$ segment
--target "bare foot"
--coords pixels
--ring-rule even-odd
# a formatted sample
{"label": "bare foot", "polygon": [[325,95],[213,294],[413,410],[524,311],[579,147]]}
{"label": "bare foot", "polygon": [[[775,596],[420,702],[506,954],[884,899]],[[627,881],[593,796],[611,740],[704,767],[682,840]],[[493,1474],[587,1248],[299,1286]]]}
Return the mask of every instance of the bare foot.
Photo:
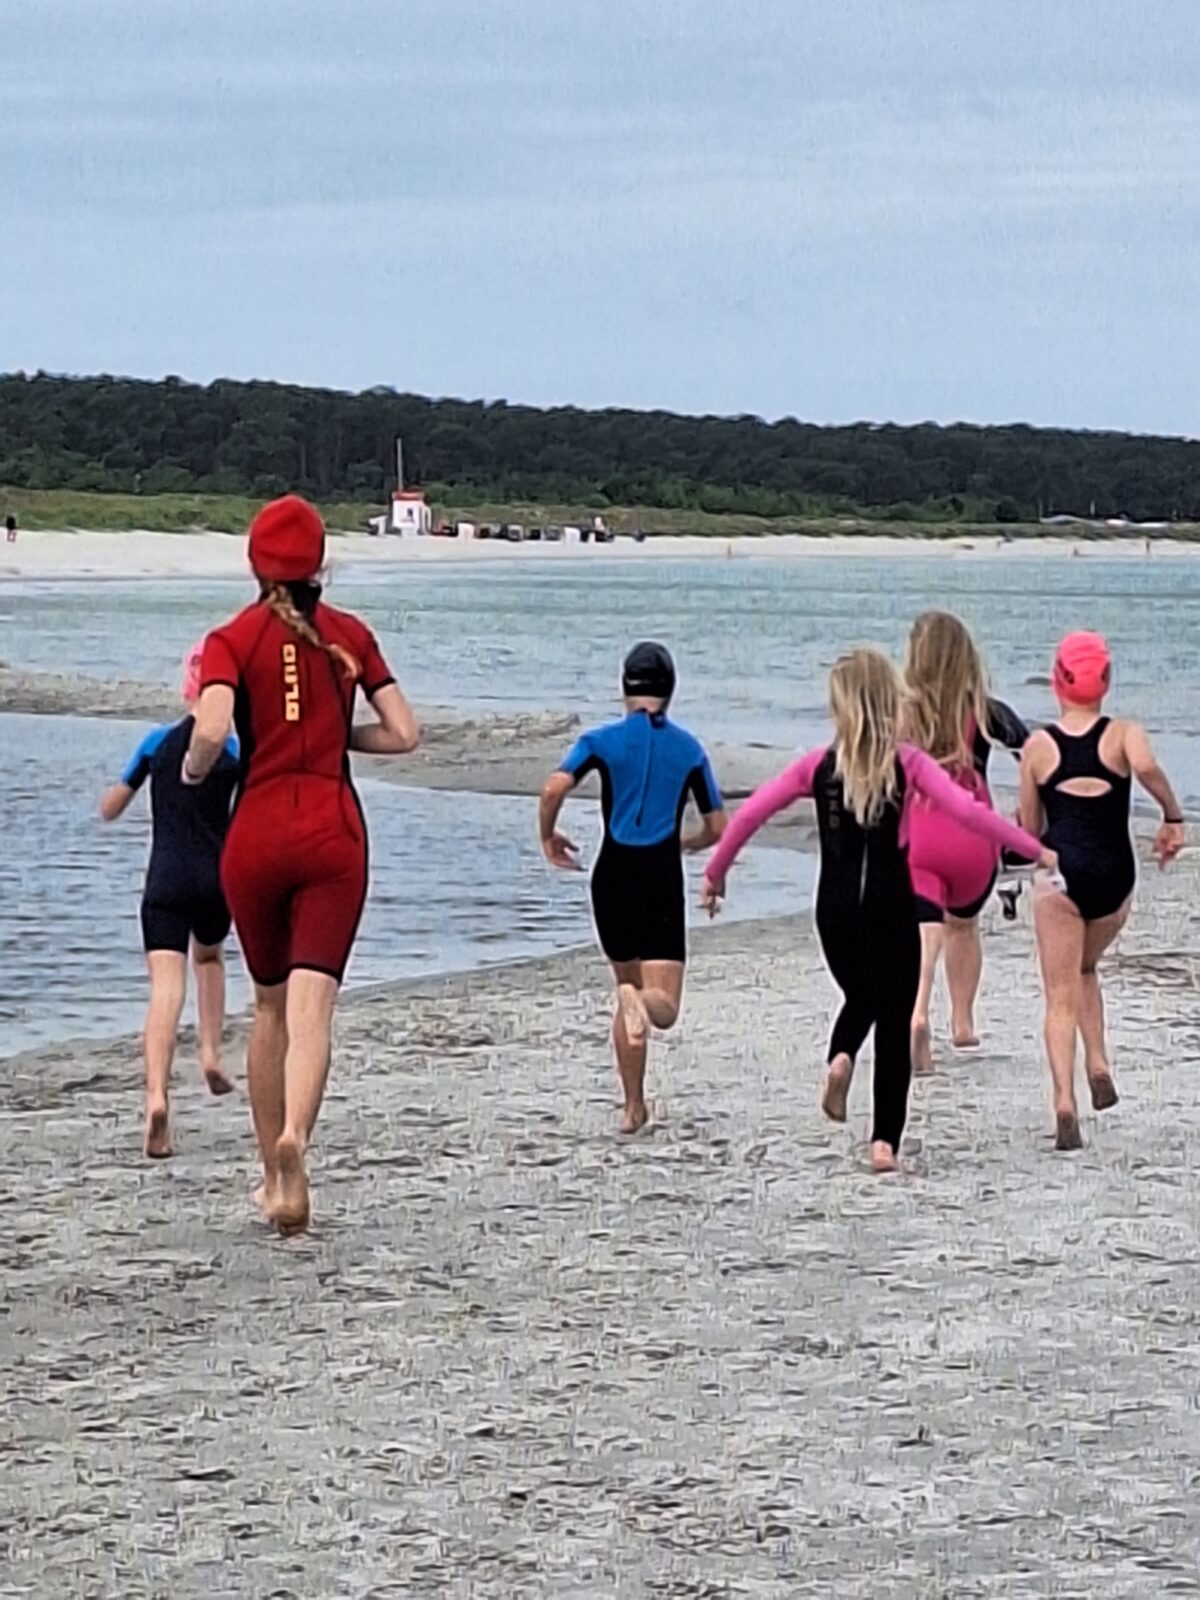
{"label": "bare foot", "polygon": [[253,1202],[267,1222],[273,1222],[275,1210],[278,1202],[277,1180],[273,1177],[264,1177],[264,1181],[256,1188],[253,1194]]}
{"label": "bare foot", "polygon": [[930,1028],[927,1022],[916,1024],[912,1027],[911,1046],[914,1073],[921,1075],[928,1075],[934,1071],[934,1063],[932,1053]]}
{"label": "bare foot", "polygon": [[823,1089],[821,1104],[825,1116],[832,1121],[845,1124],[847,1118],[847,1105],[854,1069],[854,1062],[846,1053],[840,1053],[828,1066]]}
{"label": "bare foot", "polygon": [[274,1198],[272,1218],[281,1235],[286,1236],[307,1230],[310,1219],[309,1187],[304,1162],[304,1152],[298,1140],[294,1136],[284,1133],[278,1140],[275,1147],[275,1162],[279,1181]]}
{"label": "bare foot", "polygon": [[971,1023],[966,1025],[956,1025],[952,1027],[952,1042],[955,1049],[962,1050],[969,1050],[978,1048],[981,1042]]}
{"label": "bare foot", "polygon": [[1082,1149],[1083,1145],[1077,1114],[1073,1111],[1056,1113],[1056,1134],[1055,1149],[1059,1151],[1070,1151]]}
{"label": "bare foot", "polygon": [[623,1135],[635,1135],[645,1127],[649,1120],[649,1110],[644,1100],[640,1100],[624,1106],[618,1131]]}
{"label": "bare foot", "polygon": [[1093,1109],[1099,1112],[1115,1106],[1120,1099],[1111,1074],[1107,1072],[1101,1072],[1089,1076],[1088,1081]]}
{"label": "bare foot", "polygon": [[627,1041],[635,1047],[645,1042],[649,1025],[649,1021],[640,991],[633,984],[619,984],[618,989],[618,1000]]}
{"label": "bare foot", "polygon": [[876,1173],[886,1173],[898,1171],[898,1165],[895,1152],[892,1146],[885,1141],[877,1140],[871,1144],[871,1161],[873,1169]]}
{"label": "bare foot", "polygon": [[168,1108],[164,1105],[147,1111],[144,1140],[144,1154],[149,1159],[166,1159],[172,1157],[174,1153],[169,1126]]}
{"label": "bare foot", "polygon": [[223,1096],[233,1092],[235,1086],[233,1082],[225,1073],[218,1063],[213,1063],[202,1067],[204,1079],[210,1094],[217,1096]]}

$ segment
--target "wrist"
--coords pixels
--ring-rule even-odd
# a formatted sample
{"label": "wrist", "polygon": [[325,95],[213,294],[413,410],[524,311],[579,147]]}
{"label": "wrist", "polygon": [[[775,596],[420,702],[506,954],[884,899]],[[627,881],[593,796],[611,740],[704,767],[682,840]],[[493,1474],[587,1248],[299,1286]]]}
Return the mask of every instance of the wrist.
{"label": "wrist", "polygon": [[1165,825],[1182,826],[1184,822],[1184,817],[1180,814],[1171,814],[1164,810],[1162,820]]}

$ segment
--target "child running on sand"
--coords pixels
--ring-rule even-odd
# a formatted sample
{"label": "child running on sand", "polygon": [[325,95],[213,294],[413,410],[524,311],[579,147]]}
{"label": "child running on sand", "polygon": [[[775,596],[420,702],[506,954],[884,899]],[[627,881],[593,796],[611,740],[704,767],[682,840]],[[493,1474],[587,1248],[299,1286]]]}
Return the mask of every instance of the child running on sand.
{"label": "child running on sand", "polygon": [[1111,681],[1111,659],[1105,640],[1092,632],[1071,633],[1058,647],[1052,682],[1061,709],[1058,722],[1034,734],[1024,750],[1021,781],[1021,815],[1060,855],[1061,886],[1041,885],[1035,899],[1034,917],[1045,991],[1045,1041],[1053,1084],[1057,1150],[1075,1150],[1082,1145],[1075,1095],[1076,1034],[1083,1040],[1085,1069],[1094,1110],[1115,1106],[1118,1098],[1108,1057],[1098,963],[1127,922],[1136,880],[1136,862],[1129,829],[1133,777],[1160,806],[1163,819],[1152,848],[1164,868],[1184,846],[1183,815],[1169,780],[1158,763],[1145,730],[1138,723],[1106,716],[1101,708]]}
{"label": "child running on sand", "polygon": [[197,645],[185,656],[182,697],[189,710],[181,720],[153,730],[141,742],[120,779],[100,798],[100,816],[109,823],[121,816],[146,780],[150,781],[152,841],[140,917],[151,991],[144,1036],[145,1076],[145,1156],[161,1159],[173,1155],[168,1108],[169,1076],[187,988],[187,960],[190,947],[196,978],[200,1066],[211,1094],[222,1095],[233,1089],[219,1062],[225,1005],[224,944],[232,922],[219,882],[219,862],[238,774],[237,742],[228,741],[208,783],[194,791],[184,787],[180,772],[194,723],[191,710],[199,693],[201,646]]}
{"label": "child running on sand", "polygon": [[831,1035],[822,1104],[829,1119],[843,1122],[857,1054],[874,1028],[874,1106],[871,1153],[875,1171],[894,1172],[906,1118],[912,1064],[910,1027],[920,974],[921,949],[916,902],[906,858],[912,806],[919,796],[962,825],[1029,860],[1051,867],[1055,859],[1036,839],[975,800],[924,753],[897,741],[900,683],[890,661],[874,650],[858,649],[838,660],[830,676],[830,704],[836,730],[832,745],[811,751],[755,792],[736,814],[706,869],[701,904],[714,916],[725,893],[725,877],[743,846],[777,812],[801,798],[815,799],[822,857],[816,903],[816,928],[830,973],[843,992],[843,1003]]}
{"label": "child running on sand", "polygon": [[[922,942],[922,971],[913,1021],[913,1058],[917,1073],[932,1069],[930,1009],[936,970],[943,951],[951,1005],[951,1035],[956,1050],[978,1047],[974,1010],[984,961],[978,920],[996,882],[1001,853],[993,842],[954,822],[923,800],[911,810],[909,866],[916,895]],[[1018,758],[1029,735],[1025,723],[1009,706],[989,695],[983,661],[967,627],[953,614],[933,610],[916,618],[909,636],[901,719],[902,737],[934,758],[955,782],[989,806],[988,767],[993,744],[1003,745]]]}
{"label": "child running on sand", "polygon": [[[556,826],[566,796],[592,770],[600,774],[605,837],[592,874],[591,895],[597,938],[613,970],[617,994],[612,1036],[624,1097],[620,1132],[635,1135],[649,1120],[644,1090],[649,1028],[671,1029],[680,1013],[686,960],[686,905],[681,851],[702,851],[720,839],[726,820],[721,796],[708,758],[700,742],[666,716],[677,683],[673,660],[663,645],[644,641],[631,650],[623,665],[624,719],[584,733],[543,788],[539,810],[540,835],[545,859],[557,869],[580,871],[576,847]],[[681,835],[683,814],[690,795],[703,819],[698,831]]]}

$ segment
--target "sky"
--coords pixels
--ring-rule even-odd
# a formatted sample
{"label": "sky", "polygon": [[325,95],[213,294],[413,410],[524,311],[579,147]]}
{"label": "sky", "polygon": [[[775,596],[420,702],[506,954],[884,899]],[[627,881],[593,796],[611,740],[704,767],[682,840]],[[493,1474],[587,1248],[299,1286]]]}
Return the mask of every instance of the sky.
{"label": "sky", "polygon": [[0,0],[0,370],[260,378],[353,389],[382,385],[435,395],[840,420],[1011,422],[1200,435],[1200,30],[1196,0],[544,0]]}

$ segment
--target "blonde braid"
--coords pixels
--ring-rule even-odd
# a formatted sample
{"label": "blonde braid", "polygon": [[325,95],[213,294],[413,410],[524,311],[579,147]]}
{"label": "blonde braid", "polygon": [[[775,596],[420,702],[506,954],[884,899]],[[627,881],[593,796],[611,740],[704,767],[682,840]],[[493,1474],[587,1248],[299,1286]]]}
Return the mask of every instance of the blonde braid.
{"label": "blonde braid", "polygon": [[341,666],[346,677],[352,681],[358,681],[362,671],[361,665],[355,656],[339,644],[324,639],[313,624],[297,607],[286,585],[279,583],[269,583],[265,590],[265,599],[268,609],[291,631],[301,639],[326,653]]}

